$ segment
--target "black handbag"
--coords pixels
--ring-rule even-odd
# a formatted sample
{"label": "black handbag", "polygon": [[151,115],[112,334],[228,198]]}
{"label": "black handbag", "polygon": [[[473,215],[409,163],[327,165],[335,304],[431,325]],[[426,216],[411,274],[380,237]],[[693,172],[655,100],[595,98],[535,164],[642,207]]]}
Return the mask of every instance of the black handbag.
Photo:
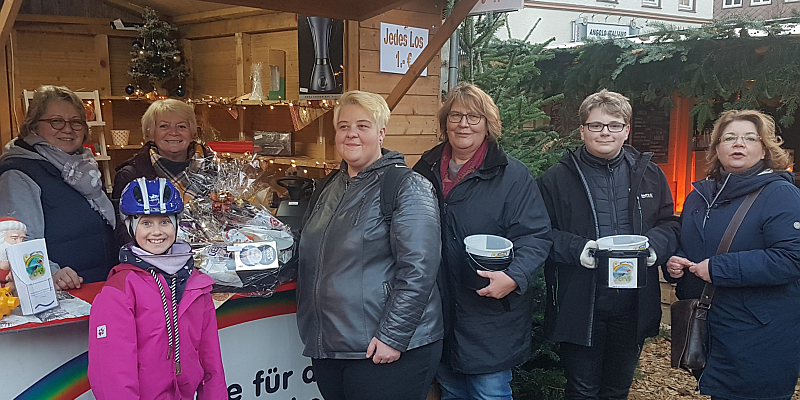
{"label": "black handbag", "polygon": [[[706,346],[708,341],[707,318],[715,290],[714,284],[706,283],[699,299],[688,299],[675,302],[670,306],[671,320],[671,367],[692,370],[705,369],[707,351]],[[764,187],[748,194],[738,209],[727,227],[717,250],[717,254],[727,253],[735,235],[745,216],[757,197]]]}

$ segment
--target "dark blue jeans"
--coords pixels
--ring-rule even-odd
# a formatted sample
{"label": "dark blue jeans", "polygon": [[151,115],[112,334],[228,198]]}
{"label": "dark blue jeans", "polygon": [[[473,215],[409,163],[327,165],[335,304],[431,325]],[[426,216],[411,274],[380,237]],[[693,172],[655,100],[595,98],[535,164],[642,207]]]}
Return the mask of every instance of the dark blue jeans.
{"label": "dark blue jeans", "polygon": [[565,388],[565,400],[588,399],[621,400],[627,399],[634,372],[637,365],[643,343],[637,340],[637,324],[635,303],[630,301],[635,293],[629,289],[612,289],[599,294],[596,303],[592,333],[592,346],[584,346],[564,342],[560,343],[560,354],[565,367],[565,375],[567,382]]}

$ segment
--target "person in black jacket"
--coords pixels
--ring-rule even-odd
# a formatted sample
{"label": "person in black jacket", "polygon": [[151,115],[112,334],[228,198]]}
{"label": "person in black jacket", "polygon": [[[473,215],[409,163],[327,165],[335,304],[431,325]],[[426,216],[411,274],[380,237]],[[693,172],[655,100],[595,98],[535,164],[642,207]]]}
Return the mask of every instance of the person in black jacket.
{"label": "person in black jacket", "polygon": [[[632,109],[627,99],[620,94],[604,90],[586,98],[580,107],[581,137],[586,144],[576,150],[567,152],[560,162],[547,170],[538,181],[552,224],[554,244],[545,268],[548,297],[545,318],[546,333],[554,341],[559,343],[566,376],[565,399],[626,399],[645,337],[657,335],[661,316],[658,269],[651,266],[661,264],[677,251],[679,223],[673,212],[673,199],[664,173],[651,161],[652,153],[641,153],[623,143],[628,139]],[[589,250],[598,247],[595,239],[618,234],[642,235],[648,237],[650,256],[647,260],[646,286],[638,289],[613,289],[602,283],[601,275],[607,272],[596,269],[596,261]]]}
{"label": "person in black jacket", "polygon": [[435,283],[441,256],[439,213],[431,184],[417,173],[407,173],[397,190],[391,219],[383,216],[381,208],[382,181],[391,169],[406,168],[402,154],[381,148],[390,111],[381,95],[351,90],[342,96],[334,113],[336,149],[343,158],[341,167],[322,189],[314,206],[307,210],[298,248],[297,319],[300,337],[304,345],[303,355],[311,358],[317,385],[325,400],[423,400],[427,394],[441,356],[443,330],[440,295]]}
{"label": "person in black jacket", "polygon": [[[551,247],[550,224],[537,186],[527,167],[518,160],[504,153],[497,142],[502,130],[498,109],[491,97],[473,84],[459,84],[448,93],[448,97],[438,115],[442,143],[424,153],[413,169],[432,181],[438,195],[442,225],[442,264],[437,282],[442,292],[445,329],[444,351],[437,375],[442,391],[442,399],[511,399],[511,368],[530,359],[533,295],[529,288]],[[473,234],[487,234],[505,237],[513,243],[513,259],[507,269],[500,271],[477,271],[469,265],[464,239]],[[478,285],[478,277],[485,278],[485,283]]]}

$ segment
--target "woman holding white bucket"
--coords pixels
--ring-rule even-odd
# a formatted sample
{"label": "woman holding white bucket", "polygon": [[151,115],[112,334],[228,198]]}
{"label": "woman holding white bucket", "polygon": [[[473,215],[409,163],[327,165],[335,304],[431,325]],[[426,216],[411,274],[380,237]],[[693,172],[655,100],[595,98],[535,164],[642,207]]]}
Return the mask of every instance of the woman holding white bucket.
{"label": "woman holding white bucket", "polygon": [[[527,167],[516,159],[504,153],[497,142],[502,130],[498,109],[491,97],[474,85],[462,83],[451,90],[438,116],[442,143],[423,154],[413,169],[432,181],[438,195],[442,224],[442,265],[437,282],[442,292],[445,327],[444,349],[437,377],[442,389],[442,399],[511,399],[511,368],[528,360],[530,356],[532,317],[532,292],[527,289],[535,278],[537,269],[544,262],[551,247],[550,224],[536,184]],[[474,270],[463,239],[476,233],[502,237],[513,243],[513,257],[503,271]],[[476,286],[477,277],[487,278],[485,285]]]}
{"label": "woman holding white bucket", "polygon": [[[699,378],[700,392],[714,399],[790,399],[794,391],[800,369],[800,191],[793,184],[793,173],[784,170],[790,165],[788,153],[780,147],[782,141],[775,133],[775,124],[771,117],[754,110],[733,110],[722,113],[715,124],[707,157],[710,167],[709,178],[693,183],[694,190],[687,196],[682,215],[681,247],[679,253],[667,262],[665,272],[677,282],[676,294],[679,299],[699,298],[707,282],[715,287],[707,320],[710,337],[706,366]],[[716,254],[724,233],[737,210],[748,194],[761,190],[747,212],[726,253]]]}

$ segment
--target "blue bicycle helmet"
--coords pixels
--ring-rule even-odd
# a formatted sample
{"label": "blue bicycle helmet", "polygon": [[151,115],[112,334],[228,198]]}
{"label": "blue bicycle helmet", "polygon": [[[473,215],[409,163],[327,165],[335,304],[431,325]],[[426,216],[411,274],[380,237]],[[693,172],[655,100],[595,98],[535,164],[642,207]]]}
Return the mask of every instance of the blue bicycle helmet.
{"label": "blue bicycle helmet", "polygon": [[159,178],[151,181],[144,178],[137,178],[129,183],[122,192],[119,206],[120,212],[123,216],[131,236],[135,236],[135,231],[139,218],[144,215],[166,215],[175,216],[173,223],[177,228],[177,215],[182,212],[184,206],[180,192],[171,182],[164,178]]}

